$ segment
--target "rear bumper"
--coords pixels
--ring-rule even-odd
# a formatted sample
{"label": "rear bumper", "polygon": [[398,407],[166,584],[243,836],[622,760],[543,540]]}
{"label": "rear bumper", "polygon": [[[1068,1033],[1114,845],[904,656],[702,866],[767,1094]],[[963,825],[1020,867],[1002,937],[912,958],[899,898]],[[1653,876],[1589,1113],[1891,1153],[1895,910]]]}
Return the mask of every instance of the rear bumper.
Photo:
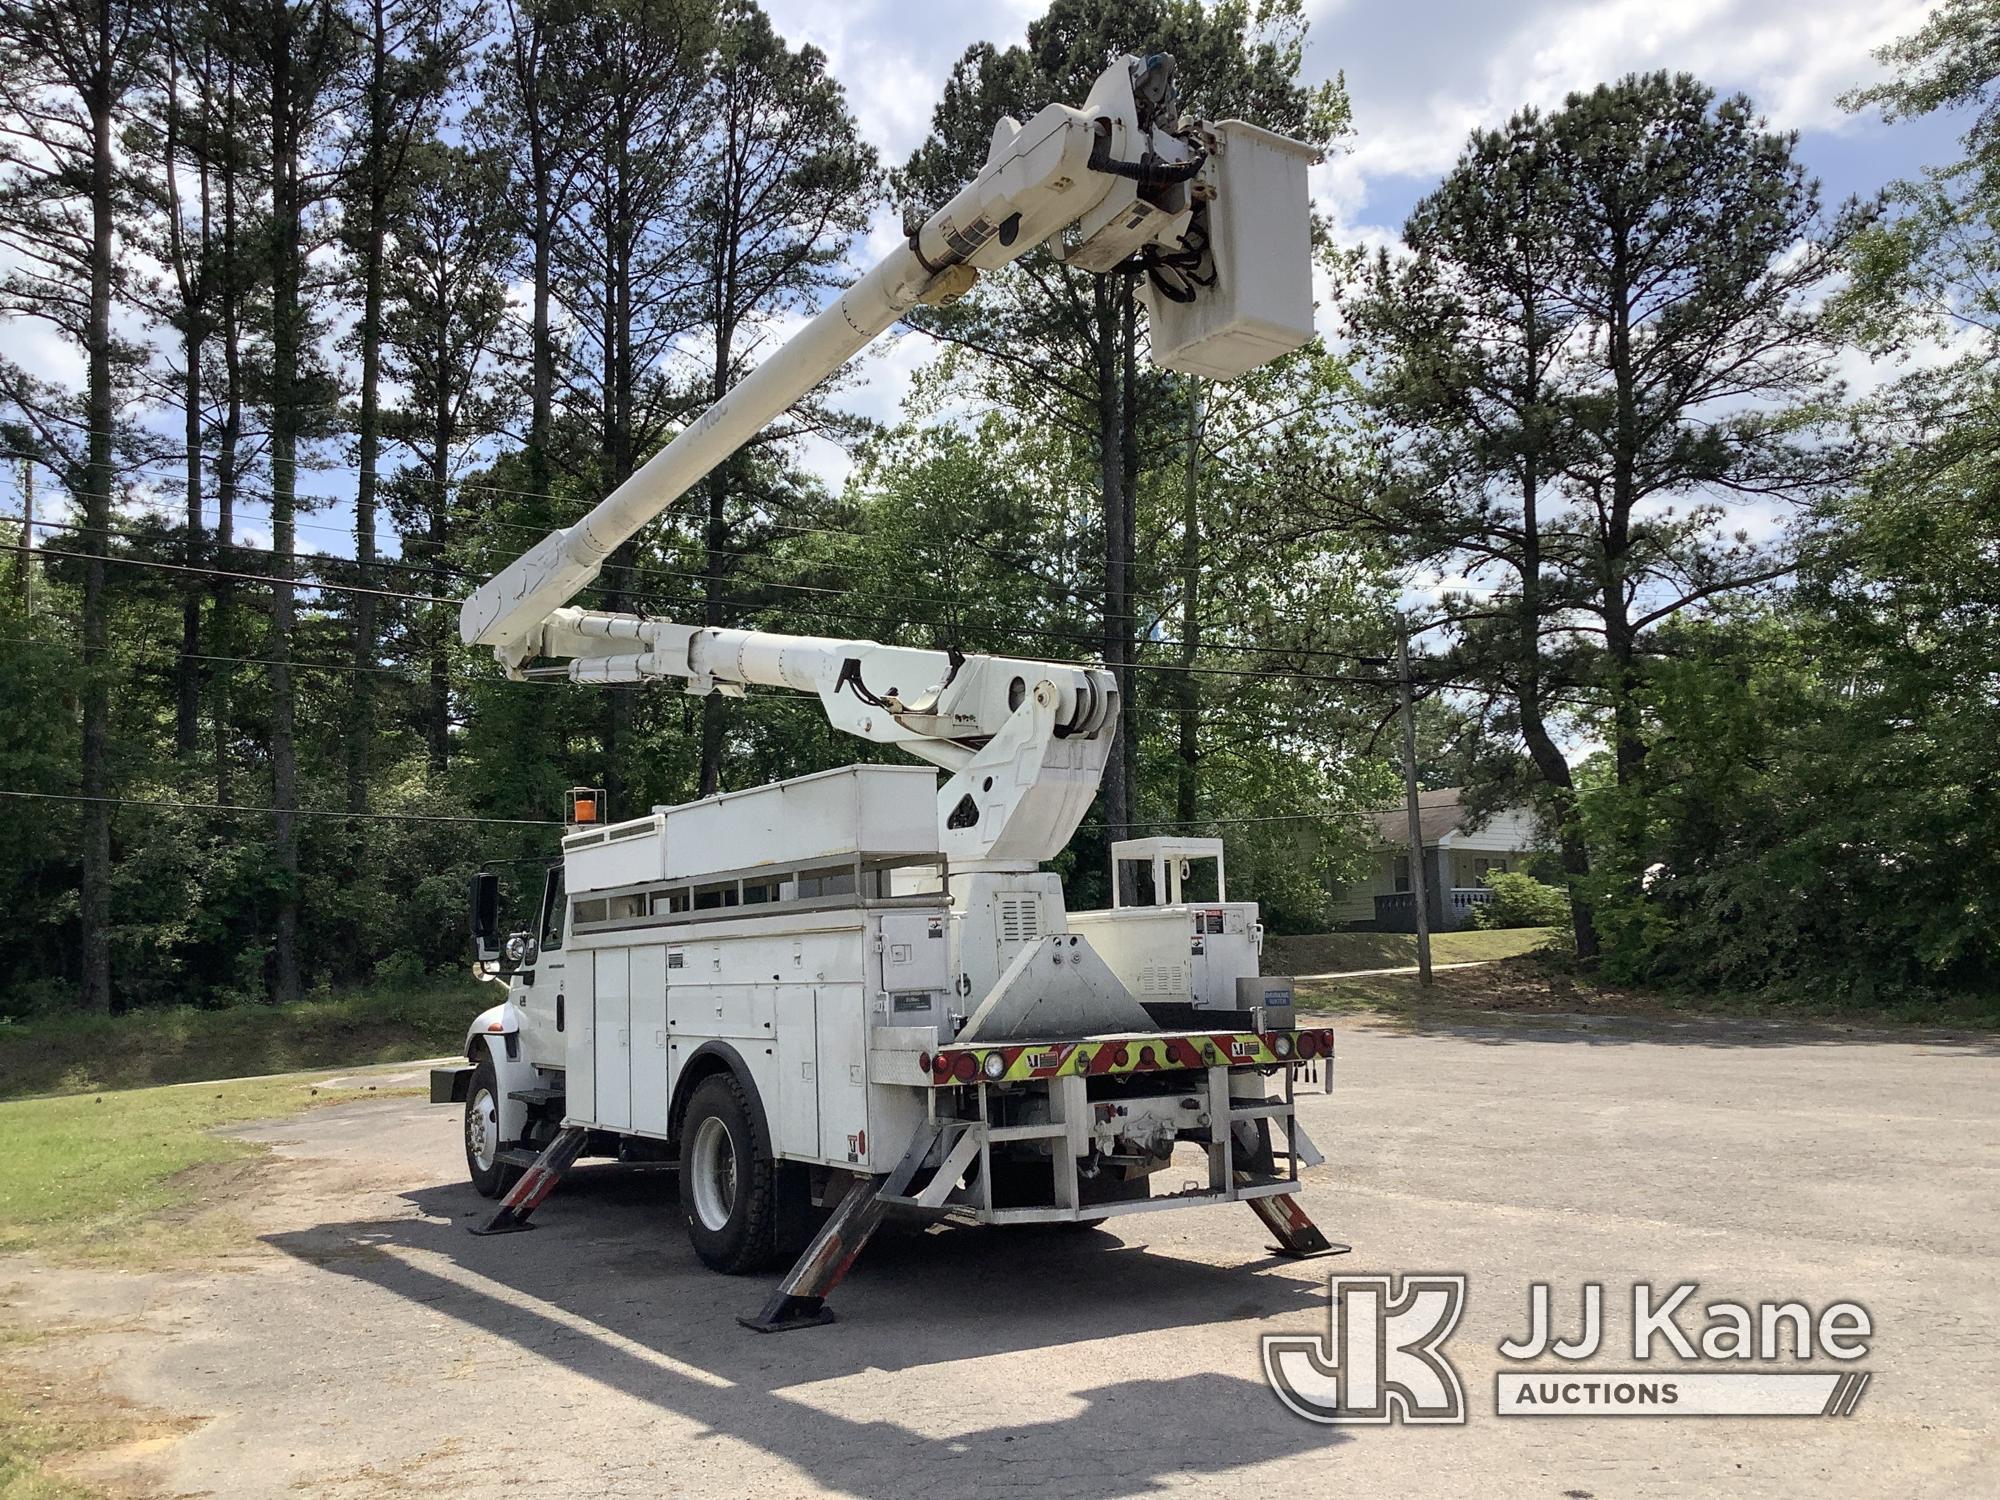
{"label": "rear bumper", "polygon": [[1119,1034],[1074,1041],[1034,1043],[945,1043],[933,1054],[919,1054],[918,1064],[932,1087],[985,1083],[1021,1083],[1071,1076],[1100,1077],[1124,1074],[1226,1068],[1277,1068],[1306,1064],[1332,1055],[1332,1032],[1314,1028],[1303,1034],[1289,1027],[1265,1032],[1246,1031]]}
{"label": "rear bumper", "polygon": [[430,1103],[441,1104],[464,1102],[468,1094],[471,1078],[476,1069],[470,1063],[432,1067],[430,1074]]}
{"label": "rear bumper", "polygon": [[[1136,1095],[1118,1092],[1091,1067],[1099,1053],[1071,1054],[1061,1063],[1033,1062],[1026,1077],[932,1088],[933,1109],[917,1130],[904,1159],[926,1178],[893,1201],[899,1207],[936,1213],[967,1213],[984,1223],[1090,1220],[1165,1208],[1260,1199],[1298,1192],[1301,1170],[1324,1160],[1295,1117],[1295,1056],[1231,1057],[1228,1037],[1210,1037],[1218,1061],[1189,1066],[1177,1056],[1162,1069],[1159,1037],[1149,1038],[1156,1057],[1149,1067],[1129,1052],[1114,1071],[1170,1074],[1170,1092],[1197,1121],[1170,1138],[1173,1147],[1197,1147],[1207,1160],[1177,1178],[1171,1154],[1140,1176],[1128,1176],[1134,1144],[1155,1160],[1161,1136],[1121,1143],[1116,1122],[1127,1114],[1123,1102],[1162,1098],[1158,1090]],[[1129,1196],[1092,1190],[1107,1163],[1129,1184],[1145,1184]],[[1274,1098],[1260,1082],[1239,1091],[1246,1074],[1268,1076],[1278,1087]],[[1002,1059],[1002,1075],[1021,1060],[1000,1047],[980,1050]],[[996,1186],[996,1164],[1015,1168],[1005,1189]],[[1330,1054],[1316,1052],[1303,1068],[1330,1061]]]}

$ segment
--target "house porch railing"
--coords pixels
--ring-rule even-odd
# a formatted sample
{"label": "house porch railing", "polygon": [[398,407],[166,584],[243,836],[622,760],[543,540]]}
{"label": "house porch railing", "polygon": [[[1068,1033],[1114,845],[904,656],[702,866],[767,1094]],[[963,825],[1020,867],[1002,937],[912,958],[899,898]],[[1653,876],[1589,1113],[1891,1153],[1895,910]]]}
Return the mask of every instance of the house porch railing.
{"label": "house porch railing", "polygon": [[[1489,887],[1456,887],[1447,891],[1444,911],[1431,913],[1432,925],[1438,930],[1454,930],[1469,924],[1472,908],[1492,903],[1495,894]],[[1375,895],[1374,899],[1375,925],[1379,931],[1415,931],[1415,906],[1413,892],[1402,891]]]}

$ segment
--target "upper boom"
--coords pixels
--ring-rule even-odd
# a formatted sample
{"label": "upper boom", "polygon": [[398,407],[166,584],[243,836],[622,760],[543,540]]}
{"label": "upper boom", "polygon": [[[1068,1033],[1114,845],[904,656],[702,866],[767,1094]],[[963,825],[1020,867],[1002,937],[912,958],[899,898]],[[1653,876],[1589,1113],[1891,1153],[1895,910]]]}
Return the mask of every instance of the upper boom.
{"label": "upper boom", "polygon": [[[1051,237],[1075,237],[1058,252],[1086,270],[1106,271],[1141,254],[1152,276],[1155,361],[1210,374],[1232,375],[1304,343],[1312,333],[1303,147],[1232,121],[1215,128],[1178,118],[1170,57],[1120,58],[1099,77],[1081,109],[1053,103],[1024,124],[1005,118],[995,128],[985,166],[970,184],[573,526],[553,533],[467,597],[460,612],[463,641],[489,646],[510,676],[541,652],[544,622],[596,578],[608,554],[919,303],[952,301],[975,283],[978,271],[1000,268]],[[1223,180],[1224,162],[1244,160],[1240,193]]]}

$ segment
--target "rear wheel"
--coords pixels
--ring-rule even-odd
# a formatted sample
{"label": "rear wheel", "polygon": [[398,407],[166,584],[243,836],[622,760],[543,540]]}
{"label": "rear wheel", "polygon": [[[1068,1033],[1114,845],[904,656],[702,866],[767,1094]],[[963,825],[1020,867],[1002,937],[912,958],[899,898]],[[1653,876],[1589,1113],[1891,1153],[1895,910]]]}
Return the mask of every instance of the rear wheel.
{"label": "rear wheel", "polygon": [[733,1075],[721,1072],[697,1084],[681,1126],[680,1199],[694,1249],[706,1266],[727,1274],[748,1274],[768,1268],[776,1257],[775,1170],[742,1087]]}
{"label": "rear wheel", "polygon": [[483,1197],[495,1199],[503,1196],[521,1176],[521,1169],[501,1160],[500,1104],[501,1098],[494,1065],[490,1056],[479,1060],[469,1087],[464,1110],[464,1143],[469,1179]]}

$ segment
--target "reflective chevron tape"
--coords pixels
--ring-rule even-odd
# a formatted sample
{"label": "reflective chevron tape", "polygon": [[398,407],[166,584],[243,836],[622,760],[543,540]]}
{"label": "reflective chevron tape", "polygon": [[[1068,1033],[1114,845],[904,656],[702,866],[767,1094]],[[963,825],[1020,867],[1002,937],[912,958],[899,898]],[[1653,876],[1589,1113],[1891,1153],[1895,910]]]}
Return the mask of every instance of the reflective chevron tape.
{"label": "reflective chevron tape", "polygon": [[1034,1081],[1078,1074],[1094,1076],[1226,1066],[1232,1067],[1275,1066],[1302,1060],[1292,1032],[1234,1032],[1209,1034],[1197,1033],[1078,1042],[942,1048],[929,1063],[932,1080],[937,1085]]}

